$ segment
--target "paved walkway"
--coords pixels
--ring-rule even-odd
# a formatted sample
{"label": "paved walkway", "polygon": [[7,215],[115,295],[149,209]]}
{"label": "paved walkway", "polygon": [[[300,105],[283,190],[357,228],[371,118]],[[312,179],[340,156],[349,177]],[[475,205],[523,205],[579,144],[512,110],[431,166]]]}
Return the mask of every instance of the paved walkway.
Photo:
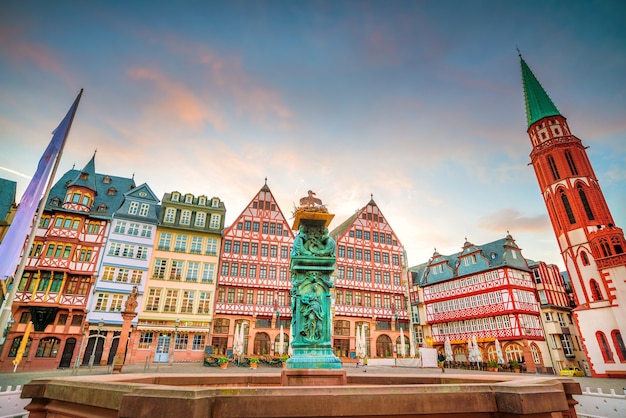
{"label": "paved walkway", "polygon": [[[206,367],[199,363],[176,363],[172,365],[154,363],[147,365],[142,364],[125,365],[122,374],[135,373],[173,373],[194,374],[198,373],[209,374],[219,374],[250,373],[251,369],[244,367],[235,367],[231,363],[227,369],[221,369],[217,367]],[[76,369],[68,369],[47,371],[7,372],[0,372],[0,390],[4,391],[9,386],[23,385],[37,378],[57,377],[77,375],[83,376],[107,374],[111,373],[112,368],[108,366],[97,366],[90,370],[87,366]],[[440,373],[438,368],[424,368],[381,366],[357,366],[353,364],[345,364],[344,368],[348,374],[354,374],[366,372],[373,373],[421,374]],[[583,391],[588,387],[593,391],[600,389],[608,394],[612,388],[616,394],[623,395],[626,387],[626,379],[614,379],[583,377],[575,377],[574,379],[579,382]],[[490,372],[456,369],[446,369],[447,374],[490,374]],[[264,373],[280,373],[281,369],[259,365],[258,371]]]}

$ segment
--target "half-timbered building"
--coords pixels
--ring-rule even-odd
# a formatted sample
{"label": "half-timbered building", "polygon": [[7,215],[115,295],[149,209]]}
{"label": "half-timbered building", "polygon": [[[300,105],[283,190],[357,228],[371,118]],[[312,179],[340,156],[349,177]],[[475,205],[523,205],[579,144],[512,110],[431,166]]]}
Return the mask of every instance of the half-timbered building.
{"label": "half-timbered building", "polygon": [[211,338],[211,344],[214,354],[226,354],[232,351],[234,332],[238,325],[244,328],[244,354],[269,355],[279,355],[280,328],[283,327],[283,354],[287,353],[287,345],[289,340],[291,319],[291,278],[289,272],[289,256],[294,237],[293,232],[266,182],[260,190],[231,225],[224,230],[221,250],[217,297],[215,304],[214,320]]}
{"label": "half-timbered building", "polygon": [[626,346],[623,338],[626,328],[626,245],[623,230],[616,225],[606,201],[582,141],[572,134],[566,118],[562,116],[526,63],[520,56],[527,120],[527,130],[532,146],[530,157],[539,185],[574,291],[576,302],[574,316],[581,335],[588,360],[588,367],[593,376],[626,377]]}
{"label": "half-timbered building", "polygon": [[423,304],[424,317],[422,323],[425,343],[443,352],[446,339],[450,339],[454,363],[466,363],[472,360],[468,351],[468,341],[475,337],[479,347],[482,363],[497,359],[497,340],[500,344],[505,362],[522,362],[526,369],[533,372],[551,366],[540,319],[539,305],[535,298],[535,284],[529,268],[513,238],[508,234],[505,238],[479,246],[466,241],[461,252],[446,256],[435,252],[428,262],[410,268],[414,283],[420,287],[421,299],[412,294],[411,299]]}
{"label": "half-timbered building", "polygon": [[549,350],[549,356],[554,370],[545,370],[558,373],[566,367],[578,367],[585,371],[584,353],[579,335],[573,319],[572,308],[567,285],[557,265],[534,261],[526,259],[531,270],[536,290],[536,298],[540,305],[541,317],[544,334]]}
{"label": "half-timbered building", "polygon": [[129,341],[130,357],[129,362],[149,362],[197,361],[202,360],[212,321],[212,304],[214,300],[216,283],[215,276],[226,209],[224,204],[218,197],[196,196],[175,191],[164,194],[160,208],[155,247],[151,259],[151,273],[146,283],[137,323],[137,331],[133,333]]}
{"label": "half-timbered building", "polygon": [[[146,183],[123,193],[124,199],[121,205],[114,213],[94,288],[93,294],[88,303],[87,319],[89,323],[100,324],[100,332],[91,334],[83,352],[82,364],[96,363],[112,364],[118,348],[123,321],[121,312],[128,296],[136,286],[139,295],[137,301],[141,303],[144,288],[150,268],[150,262],[158,222],[157,207],[159,200]],[[113,195],[119,193],[115,187],[111,185],[106,194]],[[131,323],[134,327],[137,322],[136,316]]]}
{"label": "half-timbered building", "polygon": [[[333,230],[330,234],[337,242],[333,332],[333,346],[338,357],[354,357],[356,346],[356,328],[365,329],[367,357],[386,357],[405,356],[409,354],[409,321],[406,303],[407,299],[406,266],[404,248],[385,216],[372,198],[367,204]],[[404,335],[406,353],[400,353],[400,335]]]}
{"label": "half-timbered building", "polygon": [[79,357],[79,346],[83,341],[83,333],[92,334],[97,332],[97,325],[85,322],[89,298],[91,294],[112,216],[122,203],[124,193],[135,187],[133,179],[95,173],[95,154],[82,170],[73,169],[65,173],[52,188],[32,246],[29,250],[24,273],[20,279],[13,307],[13,315],[16,322],[8,336],[9,350],[4,350],[0,369],[5,370],[13,368],[11,361],[15,356],[30,321],[33,323],[20,369],[39,370],[69,367]]}

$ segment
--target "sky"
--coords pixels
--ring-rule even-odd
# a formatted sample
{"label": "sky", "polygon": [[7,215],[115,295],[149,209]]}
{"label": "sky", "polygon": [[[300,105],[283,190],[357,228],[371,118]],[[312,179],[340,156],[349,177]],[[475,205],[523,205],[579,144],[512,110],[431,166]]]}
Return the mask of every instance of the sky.
{"label": "sky", "polygon": [[622,1],[478,1],[159,1],[2,1],[0,7],[0,177],[18,182],[19,199],[55,129],[82,87],[84,92],[56,177],[73,167],[82,168],[96,151],[96,172],[134,178],[137,184],[147,183],[159,198],[170,191],[220,197],[227,207],[226,225],[232,224],[266,181],[284,214],[290,221],[295,203],[313,189],[335,216],[331,229],[374,199],[406,250],[409,266],[427,262],[435,250],[446,255],[460,251],[466,239],[478,246],[512,234],[526,258],[564,266],[529,159],[530,154],[518,49],[578,138],[582,139],[617,225],[626,228],[626,4]]}

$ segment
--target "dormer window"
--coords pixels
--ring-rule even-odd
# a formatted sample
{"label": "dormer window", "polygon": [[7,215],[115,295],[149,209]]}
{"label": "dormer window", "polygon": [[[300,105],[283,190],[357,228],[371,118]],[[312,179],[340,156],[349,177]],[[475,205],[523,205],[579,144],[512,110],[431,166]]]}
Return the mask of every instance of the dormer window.
{"label": "dormer window", "polygon": [[203,197],[199,197],[198,204],[202,206],[205,206],[206,204],[206,197],[202,196]]}
{"label": "dormer window", "polygon": [[117,194],[117,191],[115,187],[111,187],[107,190],[107,194],[109,195],[113,195]]}
{"label": "dormer window", "polygon": [[180,194],[178,193],[172,193],[171,198],[172,201],[177,202],[178,202],[180,198]]}
{"label": "dormer window", "polygon": [[103,183],[110,183],[111,181],[111,177],[107,176],[104,176],[103,179]]}
{"label": "dormer window", "polygon": [[108,209],[108,207],[105,203],[101,204],[97,207],[97,211],[100,212],[106,212]]}
{"label": "dormer window", "polygon": [[189,194],[185,196],[185,203],[188,204],[192,204],[193,202],[193,195]]}
{"label": "dormer window", "polygon": [[214,207],[219,207],[219,199],[215,198],[213,198],[211,202],[211,206]]}
{"label": "dormer window", "polygon": [[85,172],[81,172],[80,177],[78,177],[82,180],[87,180],[89,178],[89,174]]}
{"label": "dormer window", "polygon": [[53,197],[50,201],[50,205],[55,206],[59,206],[61,202],[59,198],[57,197]]}

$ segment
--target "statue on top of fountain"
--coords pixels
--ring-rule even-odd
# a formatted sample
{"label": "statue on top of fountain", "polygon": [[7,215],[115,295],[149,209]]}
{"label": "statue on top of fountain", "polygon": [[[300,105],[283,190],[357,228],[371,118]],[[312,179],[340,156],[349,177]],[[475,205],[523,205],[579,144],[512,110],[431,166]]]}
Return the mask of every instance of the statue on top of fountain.
{"label": "statue on top of fountain", "polygon": [[300,206],[296,209],[299,210],[312,211],[319,212],[323,212],[327,213],[328,211],[326,207],[322,202],[322,200],[316,197],[316,193],[311,190],[308,190],[308,195],[300,199]]}

